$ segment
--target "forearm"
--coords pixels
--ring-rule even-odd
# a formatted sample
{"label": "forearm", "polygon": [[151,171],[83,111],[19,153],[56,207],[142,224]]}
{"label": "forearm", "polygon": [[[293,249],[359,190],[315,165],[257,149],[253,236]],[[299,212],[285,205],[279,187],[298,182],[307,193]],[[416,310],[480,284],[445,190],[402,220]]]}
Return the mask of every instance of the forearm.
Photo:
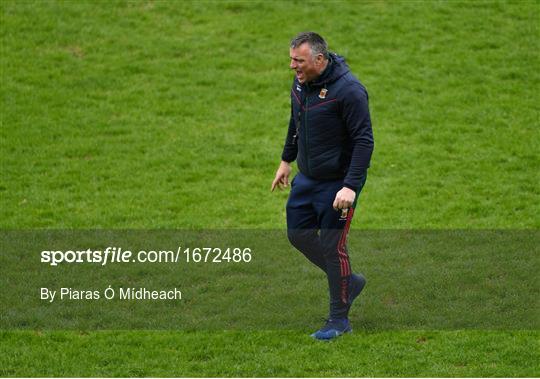
{"label": "forearm", "polygon": [[367,93],[363,87],[351,87],[349,95],[344,99],[344,118],[353,146],[349,167],[344,182],[344,186],[355,191],[360,190],[365,180],[366,173],[369,166],[374,146],[374,141],[372,129],[371,120],[368,104],[368,98]]}

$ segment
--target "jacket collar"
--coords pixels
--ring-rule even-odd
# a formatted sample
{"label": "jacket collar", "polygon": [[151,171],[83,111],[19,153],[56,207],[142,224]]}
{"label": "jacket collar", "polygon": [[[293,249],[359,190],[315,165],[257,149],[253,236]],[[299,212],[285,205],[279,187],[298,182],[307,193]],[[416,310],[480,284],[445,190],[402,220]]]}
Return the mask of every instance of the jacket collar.
{"label": "jacket collar", "polygon": [[344,58],[334,53],[329,54],[328,64],[324,71],[321,74],[321,75],[308,84],[311,87],[321,87],[326,85],[335,81],[350,71],[348,66],[346,63]]}

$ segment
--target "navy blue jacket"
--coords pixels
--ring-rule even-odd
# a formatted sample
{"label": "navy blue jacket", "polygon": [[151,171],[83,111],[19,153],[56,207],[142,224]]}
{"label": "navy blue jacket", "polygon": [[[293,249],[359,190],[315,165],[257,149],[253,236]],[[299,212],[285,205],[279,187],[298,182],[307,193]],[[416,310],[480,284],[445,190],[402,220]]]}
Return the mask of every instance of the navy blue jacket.
{"label": "navy blue jacket", "polygon": [[368,95],[366,89],[350,71],[343,57],[331,53],[327,67],[319,77],[312,82],[301,85],[295,77],[291,92],[291,116],[286,140],[281,159],[289,163],[297,159],[298,168],[303,174],[315,179],[326,180],[335,180],[344,178],[344,186],[356,191],[360,189],[363,177],[370,163],[374,143],[368,104]]}

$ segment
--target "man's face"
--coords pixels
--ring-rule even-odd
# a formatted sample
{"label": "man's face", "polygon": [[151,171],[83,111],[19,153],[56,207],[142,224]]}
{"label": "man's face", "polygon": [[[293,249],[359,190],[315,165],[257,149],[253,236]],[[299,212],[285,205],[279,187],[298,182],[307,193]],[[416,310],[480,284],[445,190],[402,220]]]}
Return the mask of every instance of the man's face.
{"label": "man's face", "polygon": [[295,48],[290,48],[290,68],[296,72],[296,77],[301,84],[311,81],[320,75],[324,60],[322,53],[314,57],[312,56],[311,49],[308,43],[304,43]]}

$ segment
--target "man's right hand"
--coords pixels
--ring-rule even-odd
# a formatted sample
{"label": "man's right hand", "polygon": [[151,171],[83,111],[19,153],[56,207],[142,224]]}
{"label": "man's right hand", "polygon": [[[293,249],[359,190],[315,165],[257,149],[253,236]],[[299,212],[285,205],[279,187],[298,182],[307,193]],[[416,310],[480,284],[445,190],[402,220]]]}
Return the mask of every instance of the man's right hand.
{"label": "man's right hand", "polygon": [[291,167],[289,163],[284,161],[281,161],[280,165],[277,171],[276,172],[275,178],[272,183],[271,190],[272,192],[277,186],[279,189],[283,189],[287,187],[288,187],[289,183],[288,179],[291,172]]}

